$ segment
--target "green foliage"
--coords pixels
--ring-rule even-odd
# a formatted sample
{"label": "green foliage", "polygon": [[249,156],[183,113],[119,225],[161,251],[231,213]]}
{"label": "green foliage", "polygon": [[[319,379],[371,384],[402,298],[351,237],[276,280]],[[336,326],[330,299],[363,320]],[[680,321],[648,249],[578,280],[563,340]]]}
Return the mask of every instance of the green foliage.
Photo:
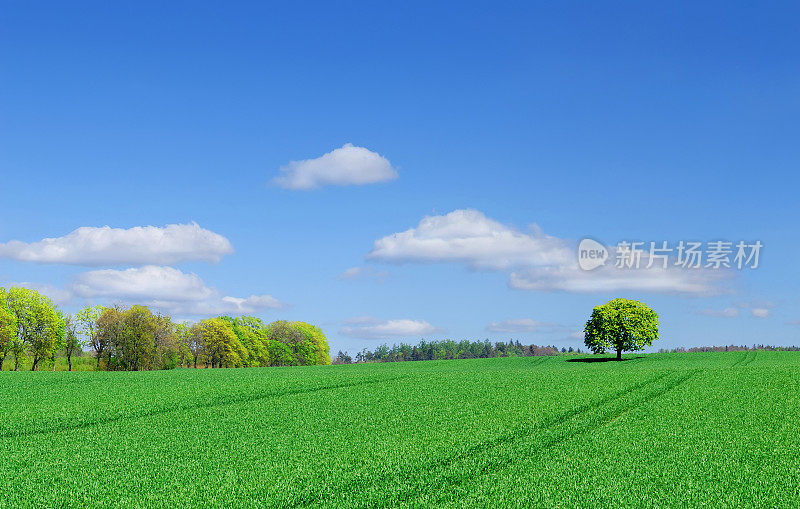
{"label": "green foliage", "polygon": [[305,357],[307,365],[330,365],[331,361],[327,339],[319,327],[304,322],[296,321],[289,324],[294,328],[298,330],[303,335],[305,339],[304,343],[307,347]]}
{"label": "green foliage", "polygon": [[222,318],[212,318],[204,320],[199,324],[202,341],[202,352],[212,367],[242,367],[247,360],[248,353],[235,333],[230,322]]}
{"label": "green foliage", "polygon": [[72,317],[67,316],[65,319],[65,330],[64,351],[68,365],[68,370],[72,372],[72,360],[74,356],[80,353],[83,345],[78,336],[77,329],[77,325],[75,321]]}
{"label": "green foliage", "polygon": [[[198,363],[213,367],[244,367],[331,364],[327,339],[319,328],[307,323],[279,321],[266,325],[258,318],[248,316],[211,318],[192,325],[174,323],[170,317],[153,313],[146,306],[136,305],[127,308],[119,307],[86,306],[73,317],[63,315],[48,298],[33,290],[14,287],[8,290],[0,287],[0,371],[8,355],[13,357],[15,371],[24,365],[36,370],[43,362],[54,370],[58,368],[56,353],[63,351],[68,371],[72,369],[72,359],[81,355],[83,345],[88,345],[94,354],[96,369],[129,371],[171,369],[181,366],[198,368]],[[86,361],[81,361],[81,368],[86,368]]]}
{"label": "green foliage", "polygon": [[13,349],[14,342],[16,341],[17,329],[16,315],[8,308],[6,300],[2,297],[4,290],[0,287],[0,371],[2,370],[3,364],[6,357]]}
{"label": "green foliage", "polygon": [[64,335],[64,319],[50,299],[33,290],[19,287],[13,287],[7,290],[0,288],[0,300],[4,301],[6,307],[14,316],[17,328],[16,334],[9,347],[15,358],[15,369],[19,369],[20,362],[27,353],[31,358],[31,370],[37,370],[42,359],[51,359],[56,351],[63,345]]}
{"label": "green foliage", "polygon": [[481,341],[462,340],[457,342],[452,340],[430,341],[423,340],[416,345],[402,343],[389,346],[385,344],[379,346],[373,351],[365,349],[356,354],[356,362],[388,362],[459,359],[536,356],[558,355],[558,349],[554,346],[522,345],[519,341],[499,342],[492,343],[487,340]]}
{"label": "green foliage", "polygon": [[76,315],[76,320],[79,326],[79,330],[84,336],[84,342],[90,346],[95,353],[98,367],[100,360],[107,347],[105,342],[107,338],[98,335],[98,322],[105,309],[103,306],[84,306]]}
{"label": "green foliage", "polygon": [[502,358],[270,369],[92,373],[5,373],[0,377],[1,411],[3,503],[10,507],[130,506],[145,507],[632,507],[655,505],[666,507],[798,507],[797,469],[800,446],[796,431],[800,423],[800,352],[756,352],[651,354],[626,362],[575,362],[572,356]]}
{"label": "green foliage", "polygon": [[329,365],[331,361],[327,339],[319,328],[304,322],[290,322],[281,320],[270,323],[265,329],[264,344],[266,348],[268,363],[264,365],[275,366]]}
{"label": "green foliage", "polygon": [[155,315],[145,306],[135,305],[128,309],[117,307],[103,309],[95,324],[93,335],[98,367],[110,370],[124,370],[129,371],[163,369],[172,369],[178,365],[182,345],[177,328],[170,318],[162,315]]}
{"label": "green foliage", "polygon": [[267,337],[267,333],[266,328],[261,320],[257,318],[249,316],[234,318],[225,316],[220,318],[229,323],[240,342],[247,352],[246,356],[243,360],[243,365],[249,367],[265,366],[269,365],[268,354],[265,344]]}
{"label": "green foliage", "polygon": [[610,350],[617,351],[617,358],[620,359],[623,351],[633,351],[642,350],[646,346],[650,346],[658,337],[658,315],[644,303],[638,301],[618,298],[610,301],[603,305],[595,307],[584,329],[585,345],[595,353],[604,353]]}

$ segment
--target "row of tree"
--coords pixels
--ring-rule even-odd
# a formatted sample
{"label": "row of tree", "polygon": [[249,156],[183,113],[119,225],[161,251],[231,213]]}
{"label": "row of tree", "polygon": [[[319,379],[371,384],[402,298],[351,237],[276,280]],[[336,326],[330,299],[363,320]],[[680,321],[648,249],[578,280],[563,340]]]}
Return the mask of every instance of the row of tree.
{"label": "row of tree", "polygon": [[[488,340],[480,341],[463,340],[458,342],[452,340],[434,341],[422,341],[416,345],[402,343],[389,346],[385,344],[378,347],[373,351],[365,349],[355,355],[355,359],[346,352],[339,351],[332,363],[337,364],[349,364],[355,362],[388,362],[454,359],[537,356],[552,355],[558,355],[559,349],[555,346],[522,345],[519,341],[499,342],[492,343]],[[571,347],[561,349],[562,353],[571,353],[576,350]],[[581,353],[579,348],[576,353]]]}
{"label": "row of tree", "polygon": [[759,345],[753,344],[752,346],[742,345],[711,346],[693,347],[688,348],[682,347],[667,349],[659,349],[658,353],[680,353],[711,352],[746,351],[754,351],[758,350],[771,351],[800,351],[800,347],[796,346],[778,346],[758,344]]}
{"label": "row of tree", "polygon": [[319,328],[307,323],[281,321],[265,324],[257,317],[245,316],[236,318],[225,316],[206,319],[194,324],[174,322],[171,317],[153,312],[145,306],[84,307],[74,316],[63,313],[46,297],[31,289],[13,287],[8,290],[0,287],[0,371],[8,355],[14,357],[14,370],[19,370],[23,360],[31,360],[31,370],[37,370],[43,360],[55,361],[55,356],[63,352],[68,364],[68,369],[72,371],[72,358],[88,346],[95,357],[97,369],[134,371],[139,370],[170,369],[177,367],[244,367],[331,364],[327,339]]}

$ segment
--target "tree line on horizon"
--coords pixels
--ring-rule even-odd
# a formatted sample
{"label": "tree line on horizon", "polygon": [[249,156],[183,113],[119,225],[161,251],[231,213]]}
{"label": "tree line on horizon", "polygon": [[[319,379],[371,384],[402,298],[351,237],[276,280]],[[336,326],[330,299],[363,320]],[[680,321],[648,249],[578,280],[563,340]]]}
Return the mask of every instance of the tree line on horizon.
{"label": "tree line on horizon", "polygon": [[[499,342],[492,343],[488,340],[480,341],[465,340],[456,342],[451,340],[435,341],[422,341],[416,345],[401,343],[390,346],[386,344],[381,345],[374,350],[364,349],[353,357],[348,352],[340,350],[332,360],[334,365],[370,362],[392,362],[484,358],[510,357],[551,356],[572,353],[592,353],[579,348],[550,346],[522,345],[519,341]],[[798,346],[755,345],[750,346],[742,345],[659,349],[657,353],[682,353],[744,351],[764,350],[769,351],[800,351]]]}
{"label": "tree line on horizon", "polygon": [[523,345],[519,341],[499,342],[492,343],[488,340],[478,341],[463,340],[458,342],[452,340],[430,341],[423,340],[416,345],[401,343],[390,346],[386,344],[378,346],[374,351],[364,349],[356,354],[354,358],[346,352],[340,350],[333,360],[333,364],[347,364],[367,362],[390,362],[461,359],[507,357],[524,357],[557,355],[561,353],[581,353],[580,349],[551,346]]}
{"label": "tree line on horizon", "polygon": [[234,317],[222,316],[205,319],[195,323],[176,322],[169,316],[153,312],[146,306],[86,306],[73,316],[60,311],[50,299],[34,290],[18,287],[0,288],[0,371],[8,356],[13,358],[15,370],[19,370],[23,362],[30,362],[31,371],[36,371],[43,363],[50,362],[55,370],[56,355],[65,356],[70,372],[73,367],[73,358],[81,355],[85,346],[90,349],[97,370],[120,370],[129,371],[171,369],[178,367],[253,367],[331,364],[327,338],[318,327],[304,322],[279,320],[265,325],[259,318],[250,316]]}
{"label": "tree line on horizon", "polygon": [[710,352],[724,352],[747,351],[800,351],[800,347],[796,346],[782,346],[758,344],[753,344],[752,346],[742,345],[709,346],[693,347],[680,347],[668,349],[659,349],[657,353],[687,353]]}

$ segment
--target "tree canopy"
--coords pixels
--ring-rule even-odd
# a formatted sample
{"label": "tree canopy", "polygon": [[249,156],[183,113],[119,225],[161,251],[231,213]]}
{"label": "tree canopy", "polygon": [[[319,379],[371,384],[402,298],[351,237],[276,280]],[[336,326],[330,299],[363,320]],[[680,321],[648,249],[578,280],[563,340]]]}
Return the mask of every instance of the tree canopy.
{"label": "tree canopy", "polygon": [[116,370],[142,370],[171,369],[179,366],[190,367],[252,367],[332,364],[327,340],[320,328],[304,322],[278,321],[268,324],[253,316],[230,317],[226,316],[208,318],[195,323],[177,323],[169,316],[153,312],[146,306],[86,306],[72,316],[61,312],[50,299],[32,289],[13,287],[8,289],[0,288],[0,371],[8,357],[14,358],[14,369],[18,370],[23,363],[35,371],[43,361],[55,369],[56,353],[62,352],[71,371],[74,357],[82,355],[84,346],[90,348],[95,359],[95,369]]}
{"label": "tree canopy", "polygon": [[618,298],[594,308],[591,315],[584,328],[584,338],[586,346],[595,353],[604,353],[610,350],[615,350],[619,361],[623,351],[639,351],[650,345],[659,337],[658,328],[659,323],[657,314],[648,306],[640,301]]}
{"label": "tree canopy", "polygon": [[41,360],[50,358],[53,354],[63,343],[65,331],[65,325],[63,316],[50,299],[33,290],[19,287],[11,287],[8,291],[0,287],[0,299],[4,302],[5,308],[13,314],[16,325],[16,332],[7,347],[15,357],[15,369],[19,369],[21,358],[28,354],[32,360],[31,369],[36,371]]}

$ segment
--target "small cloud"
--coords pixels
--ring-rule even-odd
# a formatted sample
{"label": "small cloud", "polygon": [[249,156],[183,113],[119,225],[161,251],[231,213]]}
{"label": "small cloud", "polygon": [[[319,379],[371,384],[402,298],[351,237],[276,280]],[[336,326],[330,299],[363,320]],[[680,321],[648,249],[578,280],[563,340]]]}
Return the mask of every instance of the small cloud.
{"label": "small cloud", "polygon": [[770,309],[766,308],[752,308],[751,310],[751,314],[753,317],[760,318],[765,318],[769,317],[770,313]]}
{"label": "small cloud", "polygon": [[570,333],[569,338],[575,340],[583,340],[585,339],[585,335],[584,331],[575,331]]}
{"label": "small cloud", "polygon": [[347,269],[337,276],[337,279],[342,280],[366,279],[371,278],[377,279],[380,282],[389,275],[389,271],[378,271],[371,267],[365,266],[359,266],[357,267],[352,267]]}
{"label": "small cloud", "polygon": [[292,161],[287,165],[280,168],[281,175],[273,179],[273,183],[281,187],[294,190],[310,190],[329,185],[343,186],[354,185],[363,185],[389,181],[398,178],[398,173],[386,158],[373,151],[347,143],[341,147],[314,159]]}
{"label": "small cloud", "polygon": [[384,339],[405,337],[410,338],[417,338],[437,332],[441,330],[426,321],[406,319],[380,320],[370,317],[359,317],[347,321],[345,326],[339,332],[342,334],[353,338],[366,339]]}
{"label": "small cloud", "polygon": [[223,256],[233,252],[233,248],[228,239],[216,233],[193,224],[170,224],[163,227],[139,226],[127,229],[105,227],[81,227],[62,237],[43,239],[37,242],[29,243],[14,240],[0,244],[0,258],[39,263],[52,263],[90,266],[109,265],[167,265],[187,261],[219,262]]}
{"label": "small cloud", "polygon": [[704,309],[700,311],[700,313],[709,316],[719,317],[730,318],[738,317],[740,313],[739,309],[735,307],[727,307],[721,310],[713,309]]}
{"label": "small cloud", "polygon": [[493,322],[485,328],[488,332],[504,333],[534,332],[543,326],[548,326],[553,325],[536,321],[528,318],[522,319],[512,319],[499,322]]}
{"label": "small cloud", "polygon": [[337,279],[343,280],[354,279],[360,276],[364,272],[364,267],[353,267],[347,269],[337,276]]}

